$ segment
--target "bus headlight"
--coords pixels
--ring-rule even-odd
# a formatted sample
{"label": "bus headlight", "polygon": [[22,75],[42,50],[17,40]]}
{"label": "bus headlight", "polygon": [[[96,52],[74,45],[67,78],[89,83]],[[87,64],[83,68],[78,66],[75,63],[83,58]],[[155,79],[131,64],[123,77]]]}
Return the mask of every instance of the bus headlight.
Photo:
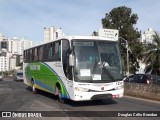
{"label": "bus headlight", "polygon": [[78,87],[75,87],[75,90],[81,92],[88,92],[89,90],[90,89]]}

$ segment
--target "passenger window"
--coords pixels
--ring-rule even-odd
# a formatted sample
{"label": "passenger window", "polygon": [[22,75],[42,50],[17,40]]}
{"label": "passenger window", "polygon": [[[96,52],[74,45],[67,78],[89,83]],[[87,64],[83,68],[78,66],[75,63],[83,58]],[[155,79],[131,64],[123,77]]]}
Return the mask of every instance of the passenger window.
{"label": "passenger window", "polygon": [[49,50],[49,60],[52,60],[53,58],[53,49],[52,51],[53,47],[52,46],[54,45],[50,44],[49,47],[50,45]]}
{"label": "passenger window", "polygon": [[55,53],[54,60],[56,61],[60,61],[61,59],[61,42],[57,42],[56,44],[55,42]]}

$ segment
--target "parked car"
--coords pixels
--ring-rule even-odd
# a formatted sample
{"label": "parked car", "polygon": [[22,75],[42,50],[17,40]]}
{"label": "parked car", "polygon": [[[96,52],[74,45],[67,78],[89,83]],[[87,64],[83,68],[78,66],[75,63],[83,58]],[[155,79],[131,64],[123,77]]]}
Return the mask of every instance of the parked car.
{"label": "parked car", "polygon": [[23,81],[23,72],[16,72],[13,76],[14,81]]}
{"label": "parked car", "polygon": [[158,75],[148,74],[135,74],[133,78],[133,82],[140,83],[153,84],[160,84],[160,77]]}
{"label": "parked car", "polygon": [[124,82],[132,82],[133,80],[134,74],[129,76],[125,78],[124,77]]}

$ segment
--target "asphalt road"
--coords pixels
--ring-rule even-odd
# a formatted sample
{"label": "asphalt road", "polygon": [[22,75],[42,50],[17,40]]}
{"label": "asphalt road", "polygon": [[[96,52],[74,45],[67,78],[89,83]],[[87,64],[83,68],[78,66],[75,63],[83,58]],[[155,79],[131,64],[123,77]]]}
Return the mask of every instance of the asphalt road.
{"label": "asphalt road", "polygon": [[[160,113],[160,102],[151,101],[140,99],[129,97],[126,96],[121,99],[112,100],[96,101],[92,101],[78,102],[68,101],[67,104],[63,104],[58,102],[57,97],[51,94],[41,91],[37,94],[33,94],[30,87],[26,86],[23,82],[15,82],[11,79],[7,79],[3,81],[0,81],[0,110],[1,112],[6,111],[16,111],[20,112],[31,111],[48,111],[45,113],[49,116],[53,116],[55,115],[56,117],[31,118],[29,119],[38,120],[55,120],[59,119],[66,120],[103,120],[121,120],[125,119],[138,120],[159,120],[160,118],[156,117],[130,117],[129,116],[134,114],[135,115],[140,116],[144,114],[151,113],[157,113],[154,111],[159,111]],[[28,118],[14,117],[16,118],[10,118],[8,119],[11,120],[19,120],[24,119],[28,120]],[[4,120],[9,118],[5,118],[0,117],[0,120]],[[125,116],[128,115],[128,117],[123,117],[121,116]],[[54,112],[56,111],[61,111],[59,112]],[[59,117],[62,115],[64,117]],[[106,117],[106,116],[110,116],[111,117]],[[67,111],[71,111],[71,113],[69,112]],[[118,115],[120,116],[122,117],[118,117]],[[73,112],[76,111],[78,112]]]}

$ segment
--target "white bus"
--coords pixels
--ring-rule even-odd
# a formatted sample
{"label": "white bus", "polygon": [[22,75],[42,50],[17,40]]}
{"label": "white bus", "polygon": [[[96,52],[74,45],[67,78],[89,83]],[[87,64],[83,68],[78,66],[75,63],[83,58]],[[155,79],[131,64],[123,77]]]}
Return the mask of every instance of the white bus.
{"label": "white bus", "polygon": [[100,100],[114,98],[119,98],[123,97],[124,90],[123,81],[123,73],[121,60],[120,53],[118,47],[118,40],[111,40],[107,38],[103,37],[95,36],[70,36],[46,43],[24,50],[24,62],[23,66],[24,76],[24,83],[32,87],[33,93],[36,93],[38,89],[54,94],[58,96],[60,102],[64,102],[67,98],[68,99],[75,101]]}

